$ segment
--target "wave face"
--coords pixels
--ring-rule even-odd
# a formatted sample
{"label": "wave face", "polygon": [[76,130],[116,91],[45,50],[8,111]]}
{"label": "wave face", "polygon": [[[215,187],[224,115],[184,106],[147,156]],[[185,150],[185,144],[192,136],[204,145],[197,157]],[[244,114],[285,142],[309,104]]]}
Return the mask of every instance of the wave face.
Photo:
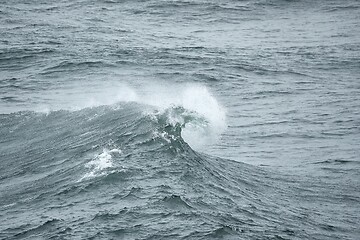
{"label": "wave face", "polygon": [[[174,112],[184,113],[184,109],[170,108],[161,113],[146,105],[134,103],[124,103],[111,106],[104,106],[75,111],[57,111],[46,114],[30,112],[21,112],[2,116],[2,136],[5,136],[7,146],[2,153],[5,169],[1,169],[2,183],[6,180],[9,184],[2,184],[2,213],[6,216],[13,216],[2,225],[4,237],[25,238],[41,237],[88,238],[165,238],[233,238],[240,235],[250,237],[259,233],[269,236],[279,231],[276,222],[280,220],[276,213],[283,207],[281,201],[269,203],[267,194],[270,189],[264,190],[264,184],[270,185],[261,171],[236,162],[227,163],[220,159],[197,153],[180,137],[184,123],[180,121],[174,122]],[[291,222],[291,216],[281,216],[289,219],[280,232],[285,236],[292,232],[295,222]],[[191,115],[187,115],[189,122],[203,121]],[[272,190],[278,190],[276,186]]]}
{"label": "wave face", "polygon": [[312,197],[305,190],[295,191],[290,179],[280,178],[267,171],[245,164],[211,156],[194,151],[184,140],[181,134],[186,128],[186,124],[202,124],[210,120],[176,105],[163,110],[147,105],[134,102],[113,104],[74,111],[62,110],[47,113],[23,112],[1,115],[1,135],[3,136],[1,158],[5,167],[1,169],[1,204],[3,223],[1,229],[2,237],[9,239],[38,238],[96,238],[155,239],[165,238],[216,239],[291,238],[307,238],[317,234],[324,237],[330,225],[325,225],[304,215],[300,207],[288,205],[292,202],[296,202],[303,198]]}
{"label": "wave face", "polygon": [[285,0],[70,0],[0,0],[0,239],[282,239],[359,239],[360,213],[360,90],[359,81],[360,23],[359,18],[360,0],[299,1]]}
{"label": "wave face", "polygon": [[[2,154],[6,168],[1,170],[2,192],[1,199],[3,216],[12,216],[1,226],[5,238],[61,237],[70,238],[155,238],[232,238],[240,235],[247,236],[267,231],[266,235],[271,236],[275,230],[264,226],[272,226],[278,221],[276,211],[281,205],[273,206],[264,200],[263,184],[254,182],[261,180],[263,172],[244,164],[226,161],[195,152],[181,137],[181,133],[188,124],[203,120],[190,113],[185,114],[186,122],[173,120],[184,114],[184,108],[171,107],[161,112],[151,106],[132,102],[84,109],[77,111],[56,111],[48,113],[22,112],[1,116],[2,134],[6,139]],[[283,226],[283,234],[288,234],[287,229],[293,227],[290,221],[288,226]],[[266,212],[273,212],[270,216]]]}

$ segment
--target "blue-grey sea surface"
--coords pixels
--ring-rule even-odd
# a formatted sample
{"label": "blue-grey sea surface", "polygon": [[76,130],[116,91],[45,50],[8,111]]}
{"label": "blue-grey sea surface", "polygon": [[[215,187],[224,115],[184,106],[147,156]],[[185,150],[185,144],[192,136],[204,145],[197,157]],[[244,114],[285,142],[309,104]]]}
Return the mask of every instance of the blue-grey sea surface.
{"label": "blue-grey sea surface", "polygon": [[60,0],[56,1],[34,0],[0,0],[0,239],[360,239],[360,1],[354,0],[223,0]]}

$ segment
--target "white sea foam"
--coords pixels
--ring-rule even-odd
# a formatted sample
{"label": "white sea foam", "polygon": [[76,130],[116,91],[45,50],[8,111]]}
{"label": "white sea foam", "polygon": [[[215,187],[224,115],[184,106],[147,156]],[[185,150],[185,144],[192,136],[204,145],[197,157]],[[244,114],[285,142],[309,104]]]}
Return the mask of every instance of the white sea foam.
{"label": "white sea foam", "polygon": [[123,152],[119,149],[112,149],[108,151],[110,152],[108,153],[118,153],[119,154]]}
{"label": "white sea foam", "polygon": [[109,150],[105,148],[104,148],[101,154],[96,154],[92,160],[86,164],[86,167],[91,170],[83,176],[80,180],[80,181],[84,179],[91,178],[99,176],[106,174],[106,169],[113,167],[112,156],[112,154],[116,153],[118,154],[122,153],[120,149],[113,149]]}

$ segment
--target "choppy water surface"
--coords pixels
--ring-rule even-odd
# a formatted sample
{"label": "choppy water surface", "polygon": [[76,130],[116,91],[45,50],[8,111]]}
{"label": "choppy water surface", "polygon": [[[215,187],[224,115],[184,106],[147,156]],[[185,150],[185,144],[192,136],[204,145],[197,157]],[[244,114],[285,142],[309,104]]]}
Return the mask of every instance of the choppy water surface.
{"label": "choppy water surface", "polygon": [[3,1],[0,7],[0,239],[357,239],[360,235],[360,31],[360,3],[356,1],[230,1],[115,1]]}

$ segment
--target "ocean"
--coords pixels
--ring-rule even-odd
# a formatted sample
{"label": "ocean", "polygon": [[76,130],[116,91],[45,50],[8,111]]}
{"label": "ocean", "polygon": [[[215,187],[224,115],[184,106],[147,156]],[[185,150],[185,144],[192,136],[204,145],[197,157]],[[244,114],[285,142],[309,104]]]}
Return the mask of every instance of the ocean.
{"label": "ocean", "polygon": [[0,239],[360,239],[360,2],[355,0],[312,1],[308,0],[94,0],[60,0],[56,1],[34,0],[0,0]]}

